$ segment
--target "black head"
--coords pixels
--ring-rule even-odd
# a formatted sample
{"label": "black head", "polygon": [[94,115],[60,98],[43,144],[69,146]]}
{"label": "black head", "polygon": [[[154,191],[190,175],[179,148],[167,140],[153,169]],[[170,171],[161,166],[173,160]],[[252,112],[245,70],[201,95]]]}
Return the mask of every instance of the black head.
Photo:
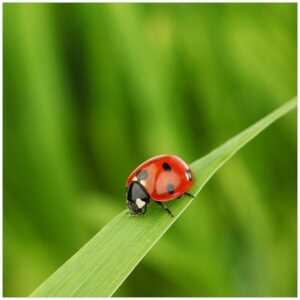
{"label": "black head", "polygon": [[133,181],[129,186],[127,192],[127,206],[131,212],[131,213],[135,214],[142,215],[146,212],[146,207],[150,200],[150,198],[147,192],[141,183],[137,181]]}

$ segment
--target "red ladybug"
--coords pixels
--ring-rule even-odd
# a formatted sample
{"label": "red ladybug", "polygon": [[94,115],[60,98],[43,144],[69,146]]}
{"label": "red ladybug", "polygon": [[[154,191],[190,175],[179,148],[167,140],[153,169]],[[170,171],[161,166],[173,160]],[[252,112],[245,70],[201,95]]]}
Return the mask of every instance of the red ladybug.
{"label": "red ladybug", "polygon": [[127,180],[126,186],[127,192],[126,199],[127,197],[127,205],[132,215],[143,215],[146,213],[147,207],[151,199],[159,205],[172,216],[173,216],[169,209],[161,203],[164,202],[179,198],[185,195],[192,197],[195,197],[187,192],[194,182],[194,177],[188,165],[183,160],[176,156],[172,155],[161,155],[152,158],[146,161],[136,168],[130,175]]}

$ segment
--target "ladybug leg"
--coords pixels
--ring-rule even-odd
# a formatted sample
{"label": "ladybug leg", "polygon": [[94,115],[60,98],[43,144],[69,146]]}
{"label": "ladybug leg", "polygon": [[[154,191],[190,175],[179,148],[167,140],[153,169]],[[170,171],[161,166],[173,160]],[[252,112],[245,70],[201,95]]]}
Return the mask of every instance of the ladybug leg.
{"label": "ladybug leg", "polygon": [[155,201],[155,203],[156,203],[160,206],[172,217],[174,217],[174,216],[170,210],[160,202]]}
{"label": "ladybug leg", "polygon": [[141,215],[144,216],[145,212],[146,214],[147,209],[147,205],[145,205],[142,209]]}
{"label": "ladybug leg", "polygon": [[189,193],[185,193],[183,194],[192,198],[195,198],[195,196]]}
{"label": "ladybug leg", "polygon": [[185,196],[188,196],[192,198],[195,198],[195,196],[189,193],[185,193],[183,194],[176,198],[176,199],[180,199]]}

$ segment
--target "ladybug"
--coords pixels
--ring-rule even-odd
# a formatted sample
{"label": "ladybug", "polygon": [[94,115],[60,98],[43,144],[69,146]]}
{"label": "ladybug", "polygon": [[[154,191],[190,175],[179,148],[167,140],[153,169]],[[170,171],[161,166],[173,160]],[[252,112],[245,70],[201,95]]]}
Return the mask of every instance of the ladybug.
{"label": "ladybug", "polygon": [[132,215],[142,215],[146,214],[147,206],[152,200],[163,208],[169,215],[173,217],[171,211],[162,203],[187,195],[194,198],[194,196],[188,192],[194,181],[194,177],[188,165],[179,157],[172,155],[162,155],[151,158],[140,165],[129,175],[126,184],[126,192],[127,205]]}

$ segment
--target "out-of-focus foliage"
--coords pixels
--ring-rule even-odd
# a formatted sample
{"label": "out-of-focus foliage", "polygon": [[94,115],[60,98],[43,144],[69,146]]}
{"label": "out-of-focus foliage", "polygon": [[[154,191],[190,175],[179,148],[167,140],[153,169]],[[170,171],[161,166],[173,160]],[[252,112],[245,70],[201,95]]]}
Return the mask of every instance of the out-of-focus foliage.
{"label": "out-of-focus foliage", "polygon": [[[19,4],[5,3],[4,8],[4,157],[4,296],[26,296],[31,292],[114,216],[124,208],[124,183],[129,172],[146,158],[163,153],[177,154],[189,162],[197,159],[296,94],[296,42],[297,4]],[[231,161],[206,187],[202,194],[134,271],[115,296],[296,296],[296,114],[293,113],[264,133]]]}

